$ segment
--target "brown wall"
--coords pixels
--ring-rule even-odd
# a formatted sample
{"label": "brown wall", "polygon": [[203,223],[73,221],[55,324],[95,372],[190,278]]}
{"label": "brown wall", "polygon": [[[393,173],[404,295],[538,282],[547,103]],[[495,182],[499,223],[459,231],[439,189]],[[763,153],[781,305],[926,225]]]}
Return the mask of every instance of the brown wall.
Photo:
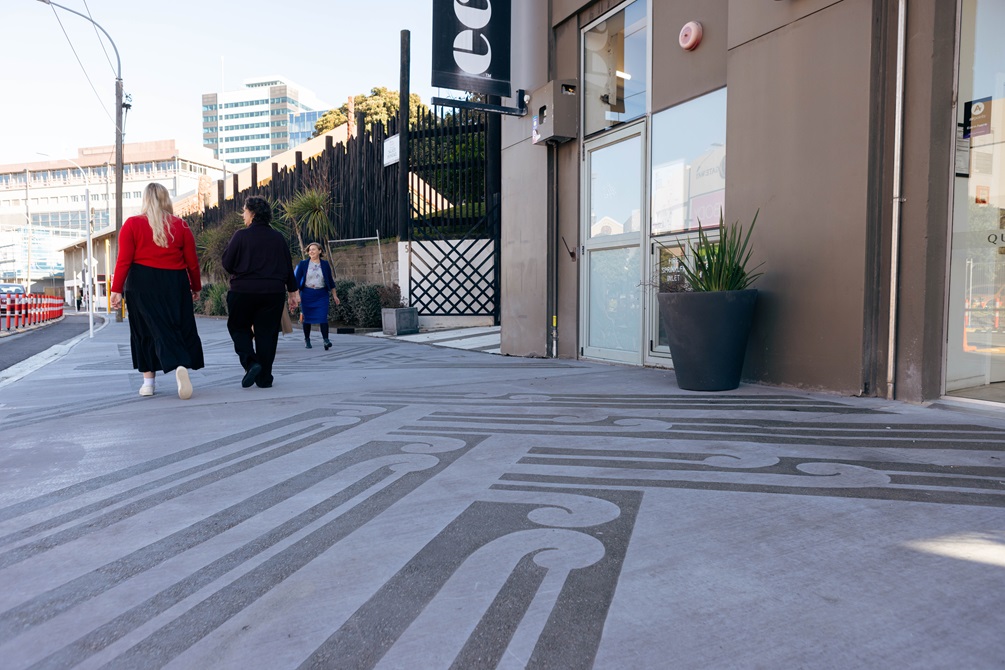
{"label": "brown wall", "polygon": [[[720,88],[726,84],[727,48],[727,16],[728,0],[685,0],[678,2],[653,4],[652,11],[653,18],[652,41],[653,56],[652,89],[652,110],[656,112]],[[679,46],[678,39],[681,28],[690,21],[701,22],[703,35],[700,45],[692,51],[685,51]]]}
{"label": "brown wall", "polygon": [[[531,120],[529,115],[524,117],[503,116],[502,130],[501,281],[501,350],[503,354],[526,356],[546,356],[547,352],[549,315],[548,310],[549,243],[548,238],[548,148],[531,144]],[[513,88],[534,91],[548,81],[548,3],[537,0],[514,0],[512,7],[512,32],[515,37],[511,63]]]}
{"label": "brown wall", "polygon": [[[748,222],[760,210],[754,237],[755,262],[764,262],[758,307],[744,376],[766,382],[855,393],[860,392],[863,331],[866,221],[868,196],[869,120],[871,4],[868,0],[843,0],[786,25],[761,28],[762,36],[739,42],[728,54],[727,217]],[[745,2],[731,2],[730,27],[742,22],[731,13]]]}
{"label": "brown wall", "polygon": [[[558,290],[558,322],[559,330],[558,357],[571,358],[578,357],[579,347],[578,338],[580,274],[580,259],[578,249],[580,238],[580,188],[581,180],[580,141],[569,141],[556,148],[553,160],[557,170],[558,228],[557,252]],[[579,80],[579,24],[574,18],[554,28],[555,68],[555,78]],[[569,254],[566,245],[573,250],[574,256]]]}

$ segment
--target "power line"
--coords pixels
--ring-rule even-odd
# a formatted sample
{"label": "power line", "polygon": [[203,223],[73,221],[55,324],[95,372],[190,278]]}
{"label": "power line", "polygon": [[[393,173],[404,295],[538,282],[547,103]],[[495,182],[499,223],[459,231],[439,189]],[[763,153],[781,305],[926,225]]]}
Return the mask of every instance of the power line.
{"label": "power line", "polygon": [[111,60],[97,27],[97,23],[93,20],[86,0],[84,0],[84,6],[90,20],[91,20],[92,26],[105,54],[113,75],[117,75],[115,67]]}
{"label": "power line", "polygon": [[95,95],[99,102],[99,104],[112,123],[113,127],[117,127],[115,121],[109,113],[89,76],[66,31],[56,11],[56,8],[50,4],[54,15],[74,55]]}

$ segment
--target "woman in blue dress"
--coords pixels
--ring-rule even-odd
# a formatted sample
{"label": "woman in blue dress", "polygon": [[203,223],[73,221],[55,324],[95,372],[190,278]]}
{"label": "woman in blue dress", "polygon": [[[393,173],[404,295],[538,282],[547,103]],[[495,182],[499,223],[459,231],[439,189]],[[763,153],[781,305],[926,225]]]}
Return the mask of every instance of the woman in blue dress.
{"label": "woman in blue dress", "polygon": [[325,350],[331,349],[332,344],[329,337],[328,314],[330,293],[336,305],[341,305],[337,293],[334,276],[330,264],[322,259],[323,249],[319,243],[313,241],[307,247],[308,258],[300,262],[295,271],[300,291],[303,326],[306,348],[312,348],[310,337],[313,324],[319,324]]}

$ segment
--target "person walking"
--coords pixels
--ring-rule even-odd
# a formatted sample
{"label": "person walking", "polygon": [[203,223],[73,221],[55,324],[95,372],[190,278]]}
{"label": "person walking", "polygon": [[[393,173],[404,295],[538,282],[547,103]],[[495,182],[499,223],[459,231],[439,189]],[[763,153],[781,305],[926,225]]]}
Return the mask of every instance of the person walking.
{"label": "person walking", "polygon": [[168,190],[160,183],[149,183],[142,194],[141,214],[126,219],[118,235],[118,252],[111,290],[110,306],[119,310],[124,295],[129,307],[130,340],[133,366],[144,375],[139,396],[154,396],[156,371],[175,372],[179,399],[188,399],[193,394],[189,371],[204,368],[204,356],[194,317],[193,302],[198,299],[201,288],[200,270],[193,233],[182,219],[175,217]]}
{"label": "person walking", "polygon": [[312,348],[310,336],[313,324],[319,324],[325,351],[332,347],[329,335],[328,313],[329,309],[329,291],[337,307],[340,303],[330,263],[323,259],[323,249],[319,243],[313,242],[307,245],[308,258],[298,264],[295,273],[301,294],[301,314],[306,348]]}
{"label": "person walking", "polygon": [[272,209],[268,201],[258,195],[246,198],[242,214],[246,228],[236,231],[223,254],[222,267],[231,275],[230,288],[227,298],[229,316],[227,326],[245,374],[242,380],[242,387],[247,388],[254,384],[261,388],[270,388],[273,384],[274,378],[272,373],[284,303],[292,310],[301,302],[288,245],[282,234],[271,227]]}

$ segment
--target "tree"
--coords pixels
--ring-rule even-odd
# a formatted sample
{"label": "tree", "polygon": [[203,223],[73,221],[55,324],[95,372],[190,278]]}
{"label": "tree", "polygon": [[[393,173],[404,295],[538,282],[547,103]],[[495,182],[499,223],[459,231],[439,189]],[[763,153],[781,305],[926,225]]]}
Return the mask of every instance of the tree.
{"label": "tree", "polygon": [[[317,137],[347,122],[347,115],[340,109],[333,109],[325,112],[319,120],[315,124],[315,131],[312,137]],[[347,107],[347,104],[342,107]]]}
{"label": "tree", "polygon": [[[382,123],[386,125],[391,118],[397,117],[399,108],[399,92],[390,90],[385,87],[374,87],[369,94],[361,94],[353,97],[355,113],[363,112],[365,125],[368,129],[375,123]],[[337,109],[330,110],[323,115],[315,125],[314,138],[333,129],[348,121],[349,107],[348,102]],[[409,110],[411,119],[416,119],[420,113],[428,113],[429,109],[422,101],[418,94],[412,93],[409,97]]]}

